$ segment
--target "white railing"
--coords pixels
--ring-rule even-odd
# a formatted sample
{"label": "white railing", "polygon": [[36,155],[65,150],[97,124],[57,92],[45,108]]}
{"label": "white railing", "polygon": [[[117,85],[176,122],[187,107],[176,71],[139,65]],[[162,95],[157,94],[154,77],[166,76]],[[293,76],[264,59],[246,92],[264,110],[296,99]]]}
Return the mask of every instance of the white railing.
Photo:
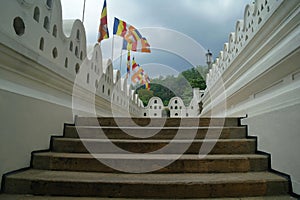
{"label": "white railing", "polygon": [[283,1],[283,0],[257,0],[252,4],[250,4],[245,7],[244,18],[243,20],[237,20],[235,32],[230,33],[228,42],[224,44],[223,51],[220,52],[218,57],[207,75],[206,80],[208,90],[214,86],[215,84],[229,68],[236,67],[240,66],[234,66],[233,64],[235,60],[249,43],[250,43],[255,35],[259,34],[260,29],[265,26],[265,24],[274,13]]}

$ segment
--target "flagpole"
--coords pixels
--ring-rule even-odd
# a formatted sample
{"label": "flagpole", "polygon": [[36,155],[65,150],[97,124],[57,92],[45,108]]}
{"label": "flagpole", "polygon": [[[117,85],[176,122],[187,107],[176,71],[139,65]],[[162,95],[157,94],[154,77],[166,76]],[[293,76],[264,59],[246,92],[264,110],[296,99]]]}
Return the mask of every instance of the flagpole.
{"label": "flagpole", "polygon": [[[131,72],[129,78],[130,83],[129,81],[130,85],[132,84],[132,79],[131,81],[133,72],[132,66],[132,62],[130,63],[130,67],[131,71],[130,69]],[[131,56],[133,59],[134,55],[132,51],[132,56]]]}
{"label": "flagpole", "polygon": [[82,19],[82,24],[84,21],[85,15],[86,1],[87,0],[84,0],[83,10]]}

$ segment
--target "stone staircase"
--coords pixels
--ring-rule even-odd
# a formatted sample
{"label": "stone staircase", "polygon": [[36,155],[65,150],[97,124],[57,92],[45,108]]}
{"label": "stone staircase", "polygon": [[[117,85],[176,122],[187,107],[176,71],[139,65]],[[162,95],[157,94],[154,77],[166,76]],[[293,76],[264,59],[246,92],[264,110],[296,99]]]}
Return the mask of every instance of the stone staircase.
{"label": "stone staircase", "polygon": [[64,137],[51,137],[50,151],[32,152],[31,168],[4,176],[3,191],[8,194],[26,194],[56,196],[107,197],[114,198],[163,198],[167,199],[186,198],[242,197],[288,195],[290,182],[285,178],[269,172],[269,156],[256,154],[256,140],[247,138],[247,130],[245,126],[240,126],[238,118],[214,119],[207,118],[195,119],[189,118],[181,119],[133,119],[135,123],[126,118],[77,118],[74,125],[65,125]]}

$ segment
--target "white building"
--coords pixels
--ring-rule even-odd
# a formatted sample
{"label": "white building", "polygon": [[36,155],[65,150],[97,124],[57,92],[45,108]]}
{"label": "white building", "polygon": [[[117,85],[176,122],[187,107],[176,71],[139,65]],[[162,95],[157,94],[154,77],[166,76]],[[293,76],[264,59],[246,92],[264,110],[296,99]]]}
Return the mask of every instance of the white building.
{"label": "white building", "polygon": [[162,100],[158,97],[152,97],[149,101],[148,105],[144,108],[144,110],[143,117],[147,117],[156,118],[162,117],[162,113],[164,109],[164,106]]}

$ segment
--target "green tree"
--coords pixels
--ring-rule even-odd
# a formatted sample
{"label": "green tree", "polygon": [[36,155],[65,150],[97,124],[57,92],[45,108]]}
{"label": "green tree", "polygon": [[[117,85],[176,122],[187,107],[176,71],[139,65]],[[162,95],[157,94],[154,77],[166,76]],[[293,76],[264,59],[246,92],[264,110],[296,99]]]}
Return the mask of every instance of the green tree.
{"label": "green tree", "polygon": [[192,88],[199,88],[203,91],[206,87],[206,83],[204,77],[208,71],[206,67],[197,66],[197,67],[192,68],[182,72],[176,77],[172,75],[166,76],[167,77],[160,76],[157,78],[152,79],[150,84],[151,86],[152,96],[148,93],[143,91],[139,93],[139,92],[143,87],[140,85],[136,86],[136,92],[139,96],[146,106],[151,97],[154,96],[161,98],[165,106],[167,106],[171,98],[177,96],[181,97],[185,104],[185,105],[189,105],[190,102],[193,96]]}
{"label": "green tree", "polygon": [[145,107],[147,105],[149,101],[154,95],[153,96],[153,91],[150,90],[149,92],[147,89],[140,88],[138,91],[138,95],[139,97],[142,101]]}

